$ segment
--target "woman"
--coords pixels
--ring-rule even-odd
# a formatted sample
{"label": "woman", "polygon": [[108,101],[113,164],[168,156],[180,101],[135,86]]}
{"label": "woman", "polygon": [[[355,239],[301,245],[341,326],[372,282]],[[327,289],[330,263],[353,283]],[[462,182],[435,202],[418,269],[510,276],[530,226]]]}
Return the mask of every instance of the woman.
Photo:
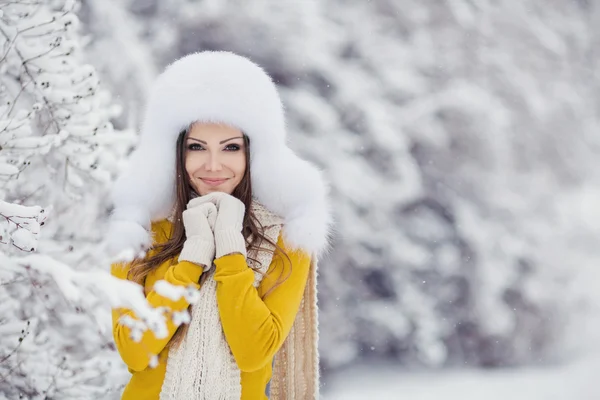
{"label": "woman", "polygon": [[[113,265],[112,274],[143,284],[149,304],[163,308],[169,316],[180,321],[182,311],[191,310],[191,323],[177,326],[171,317],[166,338],[157,338],[148,330],[139,338],[132,334],[131,323],[137,318],[131,309],[113,309],[113,333],[117,349],[133,375],[123,394],[123,399],[308,399],[318,398],[318,373],[316,287],[316,259],[327,247],[330,223],[326,186],[318,170],[294,154],[286,145],[283,108],[273,81],[260,67],[243,57],[228,52],[202,52],[186,56],[169,66],[158,79],[151,93],[138,146],[127,169],[117,181],[112,195],[115,208],[112,217],[109,238],[112,253],[128,248],[149,249],[147,256],[135,258],[131,263]],[[199,289],[199,299],[192,305],[184,298],[173,300],[160,295],[153,287],[158,280]]]}

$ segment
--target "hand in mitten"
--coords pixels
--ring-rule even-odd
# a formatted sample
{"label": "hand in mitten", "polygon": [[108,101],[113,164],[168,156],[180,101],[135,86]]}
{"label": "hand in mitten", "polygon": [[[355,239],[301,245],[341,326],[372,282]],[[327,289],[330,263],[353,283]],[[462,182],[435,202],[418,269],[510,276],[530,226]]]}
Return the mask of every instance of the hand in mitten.
{"label": "hand in mitten", "polygon": [[182,214],[186,235],[186,240],[179,256],[179,261],[189,261],[203,266],[205,271],[211,268],[215,254],[215,243],[213,231],[217,215],[216,205],[211,202],[193,202],[198,199],[194,199],[188,203],[187,208]]}
{"label": "hand in mitten", "polygon": [[206,200],[210,201],[216,205],[217,209],[217,216],[214,228],[214,234],[216,249],[216,258],[231,254],[238,253],[246,257],[246,242],[242,233],[244,214],[245,216],[245,205],[238,199],[233,196],[223,192],[213,192],[201,197]]}

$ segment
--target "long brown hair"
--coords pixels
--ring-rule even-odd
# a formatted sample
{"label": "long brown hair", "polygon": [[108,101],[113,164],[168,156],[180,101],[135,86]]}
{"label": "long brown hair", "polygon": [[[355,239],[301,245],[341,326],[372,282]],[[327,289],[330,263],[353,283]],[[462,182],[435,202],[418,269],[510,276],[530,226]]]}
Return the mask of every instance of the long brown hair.
{"label": "long brown hair", "polygon": [[[186,239],[185,230],[182,219],[182,214],[190,200],[197,195],[192,185],[188,174],[185,168],[185,162],[187,153],[185,144],[191,125],[179,134],[176,145],[176,200],[174,212],[174,221],[166,242],[159,244],[155,244],[144,259],[137,259],[132,262],[128,275],[129,279],[144,286],[146,277],[154,270],[164,263],[170,261],[171,265],[175,264]],[[246,210],[243,222],[243,234],[246,239],[251,238],[248,248],[249,254],[255,251],[268,251],[274,254],[273,261],[284,263],[276,283],[263,294],[263,299],[288,278],[291,273],[291,260],[283,249],[264,235],[262,226],[252,211],[252,191],[250,161],[250,139],[244,134],[244,146],[246,158],[246,167],[244,176],[233,192],[232,195],[244,203]],[[167,346],[178,346],[184,338],[188,328],[188,324],[182,324],[177,329]],[[287,260],[290,269],[286,277],[282,278],[285,262]],[[260,246],[265,242],[274,247],[275,251]],[[202,274],[199,283],[202,284],[206,278],[207,274]],[[191,312],[191,305],[187,310]]]}

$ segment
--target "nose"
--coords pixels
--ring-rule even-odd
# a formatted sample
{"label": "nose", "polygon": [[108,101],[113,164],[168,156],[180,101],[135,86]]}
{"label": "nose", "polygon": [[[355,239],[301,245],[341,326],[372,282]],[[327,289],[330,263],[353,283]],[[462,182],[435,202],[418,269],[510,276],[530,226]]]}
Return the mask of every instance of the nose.
{"label": "nose", "polygon": [[209,171],[220,171],[222,168],[222,166],[219,155],[216,153],[209,153],[208,158],[206,164],[206,169]]}

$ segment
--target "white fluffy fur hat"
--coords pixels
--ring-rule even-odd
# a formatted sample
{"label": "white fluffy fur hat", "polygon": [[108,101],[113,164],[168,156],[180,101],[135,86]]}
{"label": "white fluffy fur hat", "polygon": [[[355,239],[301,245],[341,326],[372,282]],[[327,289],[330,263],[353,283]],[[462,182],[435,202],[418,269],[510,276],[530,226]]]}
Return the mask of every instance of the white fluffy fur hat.
{"label": "white fluffy fur hat", "polygon": [[228,52],[207,51],[187,55],[168,66],[155,82],[148,100],[139,143],[122,175],[116,180],[112,193],[114,208],[107,238],[109,251],[114,254],[126,249],[146,249],[151,245],[150,222],[168,217],[175,204],[176,141],[180,132],[196,121],[224,123],[237,127],[250,137],[250,146],[253,194],[260,203],[284,219],[283,235],[287,246],[318,254],[326,249],[331,225],[331,216],[327,196],[328,189],[319,170],[308,162],[298,157],[286,144],[286,131],[283,107],[274,83],[261,67],[244,57]]}

